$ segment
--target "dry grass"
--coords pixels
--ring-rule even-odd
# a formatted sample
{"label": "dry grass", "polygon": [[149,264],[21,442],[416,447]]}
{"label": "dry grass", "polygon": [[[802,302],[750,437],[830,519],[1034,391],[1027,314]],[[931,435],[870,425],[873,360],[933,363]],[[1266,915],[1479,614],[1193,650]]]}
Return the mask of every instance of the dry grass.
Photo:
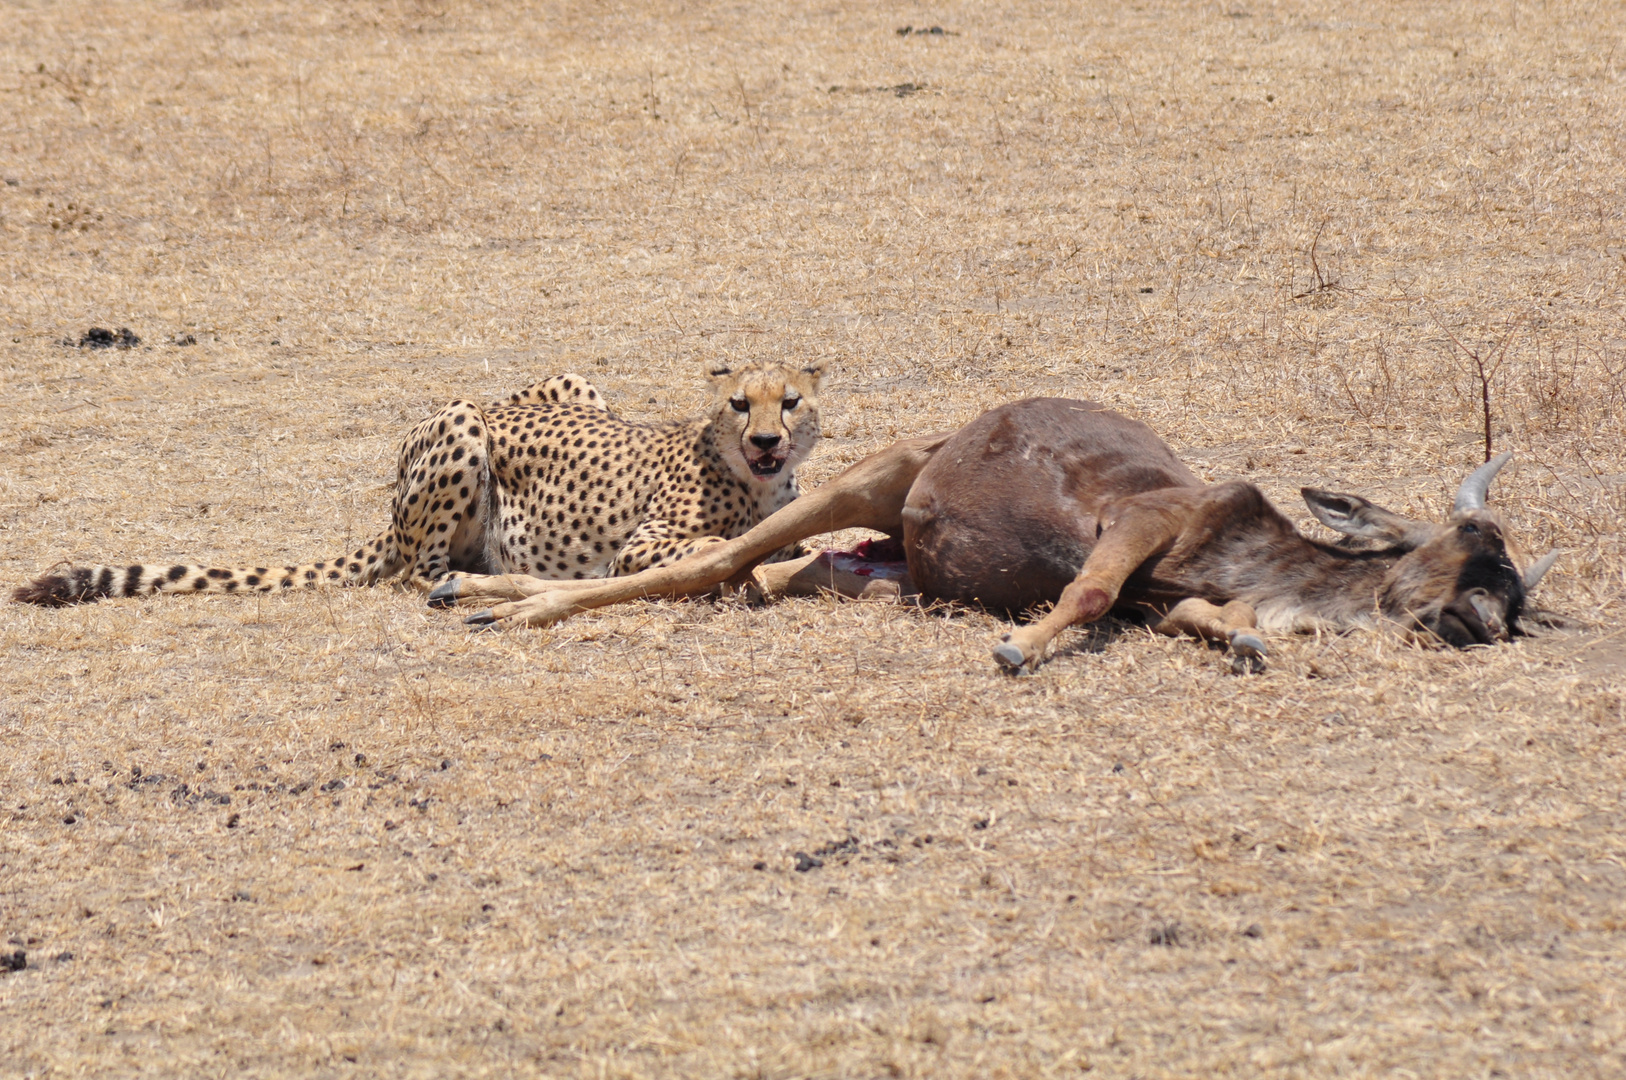
{"label": "dry grass", "polygon": [[[476,637],[399,591],[6,610],[0,633],[0,931],[31,967],[0,978],[0,1070],[31,1075],[1047,1076],[1604,1076],[1626,1069],[1621,773],[1626,655],[1613,613],[1626,591],[1622,27],[1592,5],[944,6],[272,4],[9,5],[0,42],[0,381],[0,576],[10,585],[62,558],[248,559],[329,556],[383,523],[396,437],[437,401],[498,395],[566,367],[586,371],[629,416],[671,416],[695,408],[705,358],[820,354],[836,362],[816,480],[891,437],[959,424],[993,403],[1036,392],[1094,396],[1150,420],[1204,476],[1255,478],[1287,506],[1300,483],[1355,489],[1403,510],[1436,515],[1482,451],[1479,390],[1461,350],[1507,346],[1493,384],[1495,440],[1521,455],[1495,490],[1531,547],[1567,550],[1543,595],[1587,629],[1490,651],[1442,655],[1382,633],[1280,642],[1271,673],[1236,680],[1205,650],[1122,627],[1074,634],[1037,677],[1012,681],[992,669],[990,617],[799,600],[761,611],[697,603],[631,605],[545,631]],[[91,325],[135,329],[136,350],[62,348]]]}

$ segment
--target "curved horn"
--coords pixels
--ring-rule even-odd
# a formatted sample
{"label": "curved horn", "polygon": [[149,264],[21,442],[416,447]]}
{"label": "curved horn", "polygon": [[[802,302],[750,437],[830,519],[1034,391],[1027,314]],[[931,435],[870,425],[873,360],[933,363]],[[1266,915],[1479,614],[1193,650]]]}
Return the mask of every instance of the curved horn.
{"label": "curved horn", "polygon": [[1504,451],[1473,471],[1462,483],[1457,493],[1452,513],[1456,513],[1485,508],[1488,489],[1493,479],[1501,469],[1513,456],[1511,451]]}
{"label": "curved horn", "polygon": [[1553,549],[1526,569],[1523,579],[1525,588],[1527,592],[1533,591],[1539,582],[1555,563],[1560,553],[1558,549]]}

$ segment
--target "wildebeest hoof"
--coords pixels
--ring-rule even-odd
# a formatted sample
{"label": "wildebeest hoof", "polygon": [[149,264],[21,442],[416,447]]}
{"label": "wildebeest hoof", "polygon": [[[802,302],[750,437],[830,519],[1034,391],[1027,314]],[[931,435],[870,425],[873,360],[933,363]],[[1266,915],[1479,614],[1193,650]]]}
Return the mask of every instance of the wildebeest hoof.
{"label": "wildebeest hoof", "polygon": [[1266,666],[1264,657],[1269,653],[1265,642],[1257,635],[1234,629],[1229,636],[1231,655],[1231,670],[1235,675],[1263,673]]}
{"label": "wildebeest hoof", "polygon": [[1014,672],[1021,672],[1026,661],[1025,655],[1019,646],[1007,642],[995,647],[993,654],[994,659],[1004,667]]}
{"label": "wildebeest hoof", "polygon": [[1268,654],[1267,646],[1261,638],[1253,634],[1245,633],[1234,633],[1229,640],[1233,653],[1240,655],[1252,657],[1262,657]]}
{"label": "wildebeest hoof", "polygon": [[493,611],[488,608],[469,616],[464,619],[464,624],[479,628],[490,627],[497,621]]}
{"label": "wildebeest hoof", "polygon": [[449,608],[455,606],[458,594],[459,579],[454,577],[446,580],[431,590],[427,597],[427,605],[433,608]]}

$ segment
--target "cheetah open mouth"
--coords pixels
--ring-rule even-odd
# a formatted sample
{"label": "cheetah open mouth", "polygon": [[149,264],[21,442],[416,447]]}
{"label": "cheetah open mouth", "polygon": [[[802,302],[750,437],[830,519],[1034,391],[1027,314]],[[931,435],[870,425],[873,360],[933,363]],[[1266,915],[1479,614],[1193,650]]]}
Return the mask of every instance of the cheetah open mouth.
{"label": "cheetah open mouth", "polygon": [[754,478],[763,479],[776,475],[782,471],[785,463],[784,459],[766,456],[758,460],[746,459],[746,463]]}

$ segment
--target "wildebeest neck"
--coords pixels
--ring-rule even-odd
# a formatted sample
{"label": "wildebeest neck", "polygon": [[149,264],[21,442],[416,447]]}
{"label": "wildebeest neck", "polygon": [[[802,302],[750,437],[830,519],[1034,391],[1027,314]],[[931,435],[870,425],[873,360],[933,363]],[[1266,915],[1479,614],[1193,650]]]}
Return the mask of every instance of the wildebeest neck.
{"label": "wildebeest neck", "polygon": [[1188,527],[1165,555],[1149,560],[1126,584],[1125,597],[1162,604],[1194,596],[1218,602],[1239,598],[1255,608],[1262,627],[1268,630],[1302,630],[1316,627],[1345,628],[1370,622],[1387,574],[1405,552],[1401,549],[1351,550],[1306,538],[1253,484],[1232,481],[1207,488]]}

